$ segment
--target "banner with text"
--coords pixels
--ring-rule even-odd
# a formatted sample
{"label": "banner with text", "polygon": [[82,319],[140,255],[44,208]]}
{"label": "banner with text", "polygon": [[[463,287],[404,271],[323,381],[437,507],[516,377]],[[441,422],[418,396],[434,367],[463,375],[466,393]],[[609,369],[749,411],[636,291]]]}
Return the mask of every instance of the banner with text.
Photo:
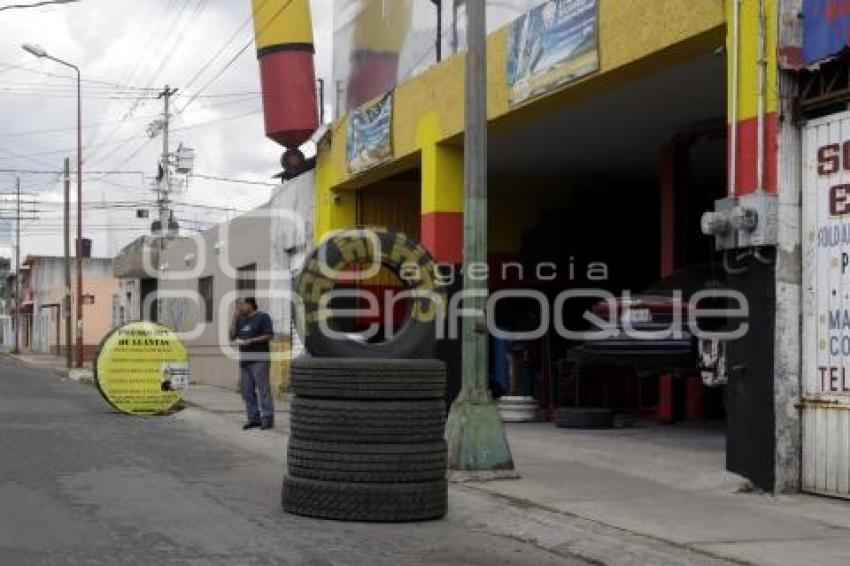
{"label": "banner with text", "polygon": [[548,0],[515,20],[510,29],[508,43],[507,70],[511,104],[518,104],[599,70],[598,34],[597,30],[598,0]]}
{"label": "banner with text", "polygon": [[349,117],[346,150],[349,172],[358,173],[391,160],[393,155],[392,136],[393,92],[390,92],[378,101],[364,106],[352,111]]}
{"label": "banner with text", "polygon": [[95,365],[95,383],[102,396],[114,407],[124,413],[134,415],[154,415],[166,413],[174,409],[181,400],[183,392],[188,388],[190,376],[187,350],[173,331],[166,327],[148,322],[133,322],[115,329],[102,341]]}

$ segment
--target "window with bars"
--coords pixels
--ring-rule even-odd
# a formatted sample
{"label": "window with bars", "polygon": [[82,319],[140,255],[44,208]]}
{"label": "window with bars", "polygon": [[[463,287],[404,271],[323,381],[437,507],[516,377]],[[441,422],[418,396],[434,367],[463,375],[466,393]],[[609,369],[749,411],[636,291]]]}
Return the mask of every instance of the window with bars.
{"label": "window with bars", "polygon": [[214,309],[213,302],[213,296],[214,288],[213,277],[203,277],[198,280],[198,293],[201,298],[201,302],[203,310],[203,320],[208,323],[213,322]]}

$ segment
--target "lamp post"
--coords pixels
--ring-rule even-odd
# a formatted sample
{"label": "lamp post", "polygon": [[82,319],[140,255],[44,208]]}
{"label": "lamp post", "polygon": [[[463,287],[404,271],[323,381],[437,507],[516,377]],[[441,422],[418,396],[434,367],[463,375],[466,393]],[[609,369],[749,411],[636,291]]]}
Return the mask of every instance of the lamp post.
{"label": "lamp post", "polygon": [[487,263],[487,214],[488,206],[486,38],[486,6],[483,0],[466,2],[467,18],[467,40],[465,96],[466,128],[464,146],[465,186],[464,217],[464,305],[472,308],[476,315],[475,319],[465,316],[462,322],[462,390],[452,406],[447,422],[448,462],[453,479],[478,481],[518,478],[501,416],[489,393],[487,375],[487,330],[486,325],[487,283],[471,276],[470,265]]}
{"label": "lamp post", "polygon": [[48,54],[44,48],[38,45],[30,44],[23,44],[22,48],[27,52],[39,58],[45,58],[75,70],[77,78],[77,242],[76,246],[77,260],[77,273],[76,314],[77,318],[76,331],[76,367],[82,367],[83,363],[83,274],[82,207],[82,117],[81,94],[81,74],[78,66]]}

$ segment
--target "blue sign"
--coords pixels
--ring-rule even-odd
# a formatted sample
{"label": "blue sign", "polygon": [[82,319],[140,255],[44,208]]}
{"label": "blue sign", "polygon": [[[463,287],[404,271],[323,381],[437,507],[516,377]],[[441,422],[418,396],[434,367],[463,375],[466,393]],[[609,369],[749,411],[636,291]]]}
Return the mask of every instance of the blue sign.
{"label": "blue sign", "polygon": [[387,161],[391,160],[393,155],[392,134],[393,93],[392,91],[379,100],[352,111],[349,118],[346,148],[347,159],[350,172],[359,173]]}
{"label": "blue sign", "polygon": [[510,103],[515,104],[545,93],[599,70],[597,21],[598,11],[597,0],[547,0],[513,22],[510,29],[507,58],[507,74],[510,87]]}
{"label": "blue sign", "polygon": [[810,66],[833,56],[839,53],[850,44],[850,0],[804,0],[803,10],[804,20],[803,55],[805,65]]}

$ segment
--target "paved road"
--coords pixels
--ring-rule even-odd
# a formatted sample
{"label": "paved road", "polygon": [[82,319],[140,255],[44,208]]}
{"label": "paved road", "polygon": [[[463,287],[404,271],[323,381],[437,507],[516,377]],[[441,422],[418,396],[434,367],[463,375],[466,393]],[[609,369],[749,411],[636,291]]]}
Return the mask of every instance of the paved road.
{"label": "paved road", "polygon": [[45,371],[18,367],[0,358],[0,564],[19,566],[33,564],[128,564],[148,566],[166,564],[230,564],[241,566],[257,564],[328,565],[523,565],[586,564],[578,559],[564,558],[510,538],[494,536],[469,528],[454,516],[442,522],[407,525],[369,525],[317,521],[286,515],[278,507],[282,468],[279,456],[266,458],[235,443],[225,442],[179,417],[140,419],[115,414],[100,398],[93,388],[62,380]]}

